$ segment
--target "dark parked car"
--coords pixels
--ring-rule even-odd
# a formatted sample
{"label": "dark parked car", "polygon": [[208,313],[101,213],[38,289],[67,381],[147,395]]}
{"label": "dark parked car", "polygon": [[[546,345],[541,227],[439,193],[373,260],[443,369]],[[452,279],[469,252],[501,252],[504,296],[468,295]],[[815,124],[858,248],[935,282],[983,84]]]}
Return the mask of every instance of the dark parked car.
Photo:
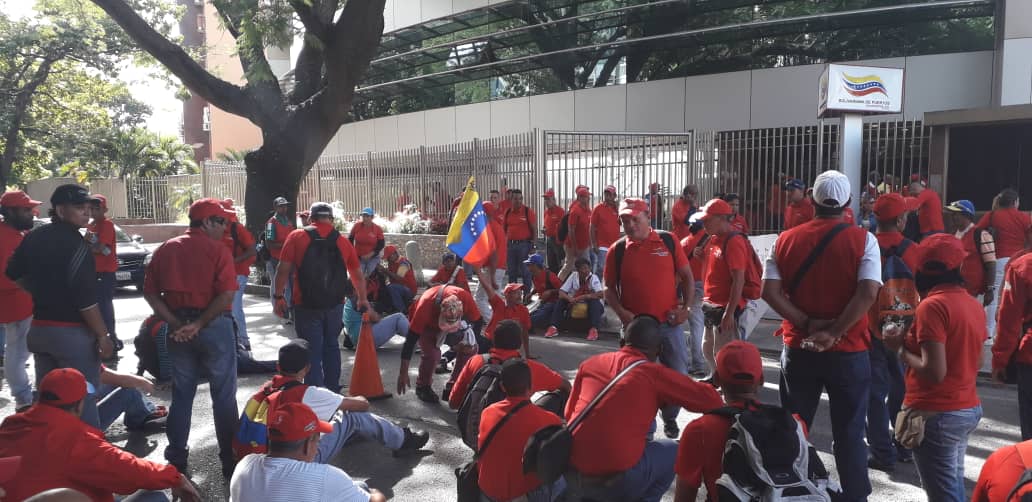
{"label": "dark parked car", "polygon": [[[138,291],[142,292],[146,266],[150,262],[151,252],[142,245],[143,239],[139,236],[129,236],[117,224],[114,225],[116,236],[116,250],[118,266],[116,273],[116,287],[135,286]],[[49,218],[35,220],[34,227],[38,227],[49,223]]]}

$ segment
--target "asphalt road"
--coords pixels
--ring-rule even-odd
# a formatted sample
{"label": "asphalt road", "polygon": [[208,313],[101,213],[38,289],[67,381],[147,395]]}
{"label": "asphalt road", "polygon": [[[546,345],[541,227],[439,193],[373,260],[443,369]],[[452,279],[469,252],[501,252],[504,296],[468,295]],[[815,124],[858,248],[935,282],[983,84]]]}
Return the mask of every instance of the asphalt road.
{"label": "asphalt road", "polygon": [[[454,422],[455,414],[445,406],[428,405],[419,401],[410,390],[406,395],[374,402],[373,411],[398,422],[430,431],[431,439],[426,448],[417,454],[395,460],[383,446],[369,442],[358,442],[348,446],[334,462],[352,476],[382,491],[392,500],[429,502],[455,500],[453,469],[469,460],[472,455],[459,437]],[[995,449],[1020,440],[1014,387],[996,387],[983,380],[978,387],[986,414],[969,444],[965,465],[969,491],[977,478],[983,461]],[[227,500],[227,490],[220,473],[207,384],[201,384],[195,402],[190,461],[193,478],[208,501]],[[544,362],[572,380],[579,362],[592,355],[617,349],[616,336],[605,332],[597,342],[585,342],[580,335],[566,333],[550,341],[535,335],[531,348]],[[258,296],[247,296],[245,309],[255,356],[260,359],[275,359],[277,348],[294,335],[293,330],[273,320],[269,303]],[[873,500],[912,501],[925,500],[913,464],[899,464],[892,476],[872,470]],[[120,337],[128,343],[118,367],[124,370],[135,370],[136,361],[129,342],[150,310],[140,295],[130,290],[119,291],[115,306]],[[109,439],[117,445],[153,461],[162,462],[166,438],[162,430],[131,434],[117,421],[107,432]],[[822,406],[810,437],[827,465],[834,471],[827,406]],[[380,350],[379,363],[385,386],[393,392],[402,340],[396,338]],[[765,358],[766,383],[763,397],[766,402],[777,402],[777,359],[768,354]],[[237,401],[242,405],[268,377],[261,375],[247,375],[239,379]],[[0,393],[0,418],[13,413],[13,402],[6,387]],[[343,351],[345,385],[349,379],[354,352]],[[151,396],[154,401],[167,405],[171,397],[167,390]],[[772,327],[761,324],[752,337],[768,337]],[[436,375],[434,387],[439,391],[448,375]],[[682,411],[679,420],[682,426],[695,416]],[[671,491],[664,500],[673,500]]]}

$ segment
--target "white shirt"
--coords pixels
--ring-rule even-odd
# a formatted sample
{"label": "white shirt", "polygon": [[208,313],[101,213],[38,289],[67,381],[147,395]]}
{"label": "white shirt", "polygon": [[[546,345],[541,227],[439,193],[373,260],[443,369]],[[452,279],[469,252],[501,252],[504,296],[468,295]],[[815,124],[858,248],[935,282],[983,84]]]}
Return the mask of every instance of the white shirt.
{"label": "white shirt", "polygon": [[331,465],[268,456],[264,454],[251,454],[246,456],[238,463],[230,483],[230,500],[234,502],[295,502],[299,501],[312,502],[369,502],[370,495],[356,484],[343,470]]}
{"label": "white shirt", "polygon": [[339,408],[344,398],[342,395],[334,392],[322,387],[312,386],[308,386],[303,397],[302,402],[311,409],[320,420],[329,422],[333,417]]}
{"label": "white shirt", "polygon": [[[858,272],[858,282],[865,280],[876,281],[880,286],[882,283],[881,256],[877,240],[873,233],[867,232],[863,257],[862,256]],[[782,280],[782,277],[775,261],[776,252],[778,241],[783,234],[780,234],[771,247],[765,262],[762,280]]]}
{"label": "white shirt", "polygon": [[[569,276],[565,283],[560,289],[567,294],[572,296],[581,288],[580,277],[578,273],[575,272]],[[601,282],[596,274],[590,273],[588,279],[588,283],[589,287],[593,293],[602,292],[602,287]]]}

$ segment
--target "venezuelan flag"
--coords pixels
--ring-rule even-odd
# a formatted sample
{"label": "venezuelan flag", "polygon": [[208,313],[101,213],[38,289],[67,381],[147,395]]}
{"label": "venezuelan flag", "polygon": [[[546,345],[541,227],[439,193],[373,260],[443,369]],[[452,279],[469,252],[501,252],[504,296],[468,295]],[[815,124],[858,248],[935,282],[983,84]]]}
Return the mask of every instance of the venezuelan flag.
{"label": "venezuelan flag", "polygon": [[489,230],[488,217],[474,188],[474,177],[470,177],[463,195],[450,226],[446,241],[447,248],[465,261],[477,268],[485,264],[494,249],[495,243]]}

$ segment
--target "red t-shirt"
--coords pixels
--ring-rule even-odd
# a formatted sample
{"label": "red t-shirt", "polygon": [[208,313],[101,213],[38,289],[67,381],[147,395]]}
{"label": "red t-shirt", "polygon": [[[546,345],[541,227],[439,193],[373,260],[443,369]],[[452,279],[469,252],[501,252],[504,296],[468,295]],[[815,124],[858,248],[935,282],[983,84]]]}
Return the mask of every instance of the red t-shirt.
{"label": "red t-shirt", "polygon": [[[502,426],[478,461],[479,477],[479,485],[483,493],[494,500],[512,500],[538,488],[542,482],[532,473],[523,475],[522,456],[518,452],[522,451],[531,435],[548,426],[561,424],[559,417],[530,403],[518,411]],[[485,408],[481,417],[478,439],[482,445],[490,432],[512,408],[528,398],[508,398]],[[471,362],[481,358],[472,358]]]}
{"label": "red t-shirt", "polygon": [[500,322],[507,319],[514,320],[526,331],[530,330],[531,326],[528,308],[521,304],[508,305],[505,300],[496,295],[492,295],[489,299],[489,303],[492,309],[493,314],[491,320],[484,333],[487,338],[493,341],[494,337],[494,331]]}
{"label": "red t-shirt", "polygon": [[352,226],[348,239],[352,241],[354,249],[358,256],[363,256],[372,252],[376,248],[379,241],[384,240],[383,231],[379,226],[371,223],[369,225],[359,222]]}
{"label": "red t-shirt", "polygon": [[[279,217],[275,215],[268,220],[266,227],[266,241],[269,243],[277,243],[281,245],[285,242],[287,237],[295,228],[296,224],[294,219],[287,217]],[[282,247],[269,247],[270,256],[274,259],[279,260],[282,249]]]}
{"label": "red t-shirt", "polygon": [[447,283],[451,278],[455,268],[459,269],[455,275],[454,285],[458,286],[470,292],[470,288],[467,277],[464,270],[456,265],[451,271],[442,266],[438,268],[436,273],[430,280],[431,283],[437,283],[442,284]]}
{"label": "red t-shirt", "polygon": [[733,230],[748,235],[750,232],[750,228],[748,223],[745,217],[740,213],[735,215],[731,222],[731,226]]}
{"label": "red t-shirt", "polygon": [[690,225],[687,221],[691,214],[697,211],[698,209],[682,198],[677,198],[671,209],[672,227],[672,231],[680,240],[690,236]]}
{"label": "red t-shirt", "polygon": [[[887,250],[893,247],[898,246],[902,243],[905,238],[900,232],[877,232],[875,236],[880,249]],[[910,269],[912,273],[916,273],[919,266],[919,254],[916,243],[911,242],[909,246],[905,251],[901,257],[903,261]],[[884,257],[882,261],[884,264]]]}
{"label": "red t-shirt", "polygon": [[[673,255],[657,232],[654,229],[644,241],[633,241],[627,238],[620,276],[619,294],[621,305],[637,315],[648,314],[663,322],[667,319],[667,313],[678,307],[678,278],[677,271],[689,265],[683,249],[679,246],[674,246]],[[604,272],[604,281],[607,288],[617,289],[615,269],[616,265],[616,253],[612,252],[607,254]]]}
{"label": "red t-shirt", "polygon": [[[296,229],[289,235],[284,245],[280,260],[294,265],[294,281],[298,280],[297,273],[302,265],[306,251],[311,242],[311,238],[304,229]],[[360,262],[357,254],[348,239],[341,235],[336,242],[350,279],[356,289],[364,279],[360,267]],[[314,226],[318,234],[322,237],[328,236],[334,228],[331,224],[324,222],[317,222]],[[303,299],[300,287],[294,287],[292,297],[294,306],[301,306]]]}
{"label": "red t-shirt", "polygon": [[986,319],[984,307],[961,286],[952,285],[936,287],[924,297],[916,310],[915,329],[907,335],[906,350],[916,354],[920,354],[920,344],[924,342],[937,342],[945,345],[947,371],[943,382],[935,383],[923,379],[911,368],[907,369],[904,405],[917,409],[931,411],[952,411],[974,407],[980,403],[976,389],[976,379],[981,363],[982,346],[986,338]]}
{"label": "red t-shirt", "polygon": [[16,249],[22,242],[24,233],[5,223],[0,221],[0,323],[9,323],[23,320],[29,318],[32,314],[33,306],[31,295],[8,278],[6,274],[7,264]]}
{"label": "red t-shirt", "polygon": [[405,286],[414,294],[416,293],[418,288],[414,273],[412,264],[406,259],[402,258],[397,261],[392,263],[388,261],[388,270],[402,277],[404,279],[399,283]]}
{"label": "red t-shirt", "polygon": [[[654,362],[647,362],[636,367],[617,383],[573,433],[571,464],[578,471],[587,476],[606,476],[625,471],[635,465],[641,458],[650,426],[654,423],[657,411],[664,405],[676,405],[697,413],[708,411],[720,407],[722,402],[715,389],[707,384],[699,383],[688,377]],[[628,345],[619,350],[594,356],[584,361],[579,367],[565,411],[566,421],[572,421],[617,374],[632,363],[646,356]]]}
{"label": "red t-shirt", "polygon": [[940,232],[944,231],[943,215],[943,206],[940,197],[934,190],[926,188],[917,196],[918,208],[918,219],[920,231],[922,235],[932,232]]}
{"label": "red t-shirt", "polygon": [[1023,331],[1023,326],[1032,322],[1032,252],[1012,259],[1009,263],[1005,272],[1004,283],[999,302],[997,329],[996,337],[992,349],[992,367],[996,369],[1005,368],[1013,356],[1018,363],[1032,364],[1032,331]]}
{"label": "red t-shirt", "polygon": [[558,238],[558,228],[562,218],[566,214],[562,207],[557,205],[544,210],[544,232],[547,237]]}
{"label": "red t-shirt", "polygon": [[843,209],[842,218],[842,222],[852,225],[856,224],[855,218],[855,214],[850,206]]}
{"label": "red t-shirt", "polygon": [[[729,234],[724,236],[714,235],[706,244],[705,253],[707,265],[704,280],[704,302],[726,307],[730,299],[732,271],[737,270],[746,271],[751,259],[748,239],[743,236],[738,236],[728,241]],[[740,300],[738,306],[744,308],[747,302],[743,295]]]}
{"label": "red t-shirt", "polygon": [[[532,280],[534,288],[534,292],[538,294],[539,296],[546,291],[559,289],[562,285],[562,284],[557,275],[553,272],[547,269],[544,269],[537,274],[532,276]],[[547,301],[550,302],[558,301],[558,296],[556,296]]]}
{"label": "red t-shirt", "polygon": [[[161,294],[168,307],[173,310],[185,308],[206,310],[216,296],[225,292],[238,290],[237,282],[231,254],[222,242],[209,238],[200,228],[191,228],[184,234],[168,240],[153,253],[151,262],[147,268],[144,281],[144,292],[148,294]],[[227,305],[226,310],[230,310],[232,305]]]}
{"label": "red t-shirt", "polygon": [[591,214],[589,210],[581,205],[578,201],[571,205],[568,220],[569,231],[566,243],[576,250],[582,250],[590,247],[590,242],[589,229],[591,222]]}
{"label": "red t-shirt", "polygon": [[93,252],[96,272],[101,273],[109,273],[116,272],[118,268],[116,249],[116,235],[113,222],[107,219],[99,221],[95,220],[89,224],[88,230],[97,236],[98,242],[110,249],[110,253],[106,255],[100,252]]}
{"label": "red t-shirt", "polygon": [[[453,409],[458,409],[464,400],[475,375],[484,364],[483,354],[469,358],[457,377],[449,398],[449,406]],[[531,393],[555,391],[562,386],[564,379],[561,375],[542,363],[532,360],[526,360],[531,372]],[[490,358],[502,362],[515,358],[520,358],[521,356],[518,350],[509,350],[493,348],[489,351]]]}
{"label": "red t-shirt", "polygon": [[236,275],[241,276],[246,276],[250,274],[250,267],[255,261],[257,257],[253,256],[240,262],[235,262],[236,258],[244,254],[255,246],[255,241],[252,235],[244,226],[235,222],[230,224],[236,227],[237,239],[235,243],[232,234],[232,226],[228,226],[224,234],[223,241],[231,253],[234,258],[234,266]]}
{"label": "red t-shirt", "polygon": [[[1018,451],[1019,448],[1026,448],[1030,450],[1025,453],[1026,457],[1032,458],[1032,442],[1026,441],[1018,444],[1003,446],[991,454],[984,463],[972,495],[971,502],[1010,502],[1008,496],[1017,484],[1027,468],[1024,463]],[[1024,488],[1015,495],[1021,495],[1028,488]]]}
{"label": "red t-shirt", "polygon": [[505,213],[503,213],[503,225],[508,240],[532,240],[534,237],[531,227],[536,221],[536,215],[534,211],[524,204],[519,209],[511,208]]}
{"label": "red t-shirt", "polygon": [[980,228],[994,227],[996,231],[995,242],[997,258],[1008,258],[1024,248],[1026,237],[1032,230],[1032,218],[1026,213],[1022,212],[1015,208],[1005,208],[986,213],[976,225]]}
{"label": "red t-shirt", "polygon": [[410,331],[422,335],[436,335],[440,330],[438,325],[440,313],[440,308],[436,301],[436,297],[440,288],[446,288],[442,298],[455,295],[463,304],[463,318],[470,322],[474,322],[481,319],[480,313],[472,296],[469,292],[459,287],[442,285],[428,288],[412,306],[410,318]]}
{"label": "red t-shirt", "polygon": [[815,209],[812,202],[809,198],[804,197],[801,201],[787,204],[784,215],[784,230],[788,230],[813,220],[815,216]]}
{"label": "red t-shirt", "polygon": [[592,211],[590,221],[591,226],[595,227],[597,246],[607,248],[611,246],[613,242],[620,238],[620,222],[616,207],[603,203],[599,203]]}
{"label": "red t-shirt", "polygon": [[702,281],[704,278],[704,266],[706,263],[706,257],[705,253],[698,257],[694,257],[694,250],[708,235],[704,230],[700,230],[693,235],[686,237],[681,240],[681,247],[688,261],[695,281]]}

